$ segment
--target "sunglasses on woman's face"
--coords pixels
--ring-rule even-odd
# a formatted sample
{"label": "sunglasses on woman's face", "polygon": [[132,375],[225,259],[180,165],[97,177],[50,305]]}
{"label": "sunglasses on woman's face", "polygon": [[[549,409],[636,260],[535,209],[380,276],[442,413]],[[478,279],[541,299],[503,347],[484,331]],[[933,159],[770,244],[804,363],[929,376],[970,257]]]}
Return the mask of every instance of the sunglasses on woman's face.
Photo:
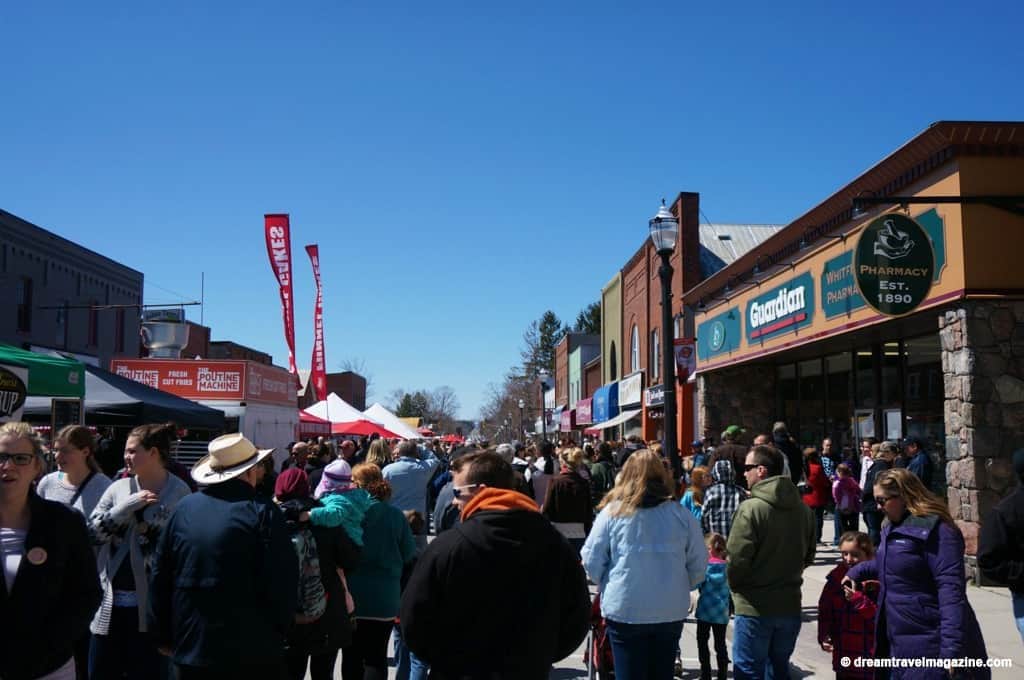
{"label": "sunglasses on woman's face", "polygon": [[890,496],[886,497],[875,497],[875,501],[878,506],[884,506],[889,499],[897,498],[897,496]]}
{"label": "sunglasses on woman's face", "polygon": [[469,492],[483,486],[482,484],[468,484],[470,485],[458,486],[453,486],[454,498],[460,499],[464,496],[470,496]]}
{"label": "sunglasses on woman's face", "polygon": [[29,465],[34,457],[34,454],[30,454],[16,453],[17,454],[0,453],[0,466],[10,461],[11,461],[18,466],[24,466]]}

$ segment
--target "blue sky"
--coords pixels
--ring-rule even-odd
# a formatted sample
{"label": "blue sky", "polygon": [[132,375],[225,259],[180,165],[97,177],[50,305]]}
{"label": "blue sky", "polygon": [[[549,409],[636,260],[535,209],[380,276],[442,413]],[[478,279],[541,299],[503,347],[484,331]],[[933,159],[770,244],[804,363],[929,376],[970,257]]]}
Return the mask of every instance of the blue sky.
{"label": "blue sky", "polygon": [[201,271],[206,273],[205,321],[217,339],[231,339],[272,353],[280,365],[287,361],[277,294],[262,238],[262,214],[288,211],[292,215],[298,360],[309,365],[314,287],[303,244],[319,242],[323,265],[326,349],[331,370],[347,357],[364,359],[379,399],[395,388],[454,387],[465,417],[475,417],[487,391],[518,358],[524,328],[548,307],[570,321],[639,246],[660,199],[682,190],[700,192],[703,212],[713,222],[785,223],[798,216],[938,119],[1021,119],[1024,6],[1018,2],[776,3],[531,2],[510,3],[395,2],[5,3],[1,6],[0,207],[145,272],[148,304],[199,297]]}

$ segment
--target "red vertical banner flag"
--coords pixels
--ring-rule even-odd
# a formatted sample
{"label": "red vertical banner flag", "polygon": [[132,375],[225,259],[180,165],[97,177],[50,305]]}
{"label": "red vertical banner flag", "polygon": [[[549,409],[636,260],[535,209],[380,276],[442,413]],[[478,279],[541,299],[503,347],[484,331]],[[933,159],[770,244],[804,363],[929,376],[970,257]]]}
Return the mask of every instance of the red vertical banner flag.
{"label": "red vertical banner flag", "polygon": [[295,359],[295,346],[291,248],[289,216],[285,214],[265,214],[265,238],[268,255],[273,272],[278,282],[283,314],[285,337],[289,353],[288,370],[299,383]]}
{"label": "red vertical banner flag", "polygon": [[314,316],[314,337],[309,384],[313,386],[316,400],[325,399],[327,395],[326,363],[325,358],[323,324],[322,290],[318,249],[318,245],[314,244],[304,247],[311,261],[316,289],[316,296]]}

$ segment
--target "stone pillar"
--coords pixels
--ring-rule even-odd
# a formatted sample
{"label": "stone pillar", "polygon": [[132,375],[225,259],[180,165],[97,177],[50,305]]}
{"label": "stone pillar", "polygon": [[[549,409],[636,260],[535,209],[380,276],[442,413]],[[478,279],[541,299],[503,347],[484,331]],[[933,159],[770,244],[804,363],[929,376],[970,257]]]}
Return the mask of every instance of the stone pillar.
{"label": "stone pillar", "polygon": [[997,300],[964,300],[939,318],[945,392],[946,470],[948,503],[952,514],[965,537],[967,573],[978,583],[976,557],[978,532],[981,524],[1001,498],[1014,490],[1016,483],[1011,461],[1013,451],[1024,446],[1024,302]]}
{"label": "stone pillar", "polygon": [[756,434],[770,432],[774,421],[777,401],[775,392],[776,370],[773,365],[753,364],[731,367],[700,374],[698,378],[698,412],[700,432],[709,431],[717,444],[720,433],[730,425],[739,425],[747,430],[746,442],[751,442]]}

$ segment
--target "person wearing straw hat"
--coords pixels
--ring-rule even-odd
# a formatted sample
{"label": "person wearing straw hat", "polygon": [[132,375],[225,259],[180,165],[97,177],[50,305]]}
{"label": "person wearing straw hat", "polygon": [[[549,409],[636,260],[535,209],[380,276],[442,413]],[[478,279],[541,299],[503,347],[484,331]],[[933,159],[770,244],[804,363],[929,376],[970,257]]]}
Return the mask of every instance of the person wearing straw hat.
{"label": "person wearing straw hat", "polygon": [[215,438],[208,446],[209,453],[192,468],[192,477],[204,488],[179,503],[160,538],[152,578],[149,606],[149,627],[162,651],[176,663],[179,680],[214,678],[278,679],[284,674],[284,643],[296,609],[299,566],[286,529],[283,513],[272,503],[260,500],[254,492],[266,471],[261,463],[273,450],[259,450],[239,432]]}

